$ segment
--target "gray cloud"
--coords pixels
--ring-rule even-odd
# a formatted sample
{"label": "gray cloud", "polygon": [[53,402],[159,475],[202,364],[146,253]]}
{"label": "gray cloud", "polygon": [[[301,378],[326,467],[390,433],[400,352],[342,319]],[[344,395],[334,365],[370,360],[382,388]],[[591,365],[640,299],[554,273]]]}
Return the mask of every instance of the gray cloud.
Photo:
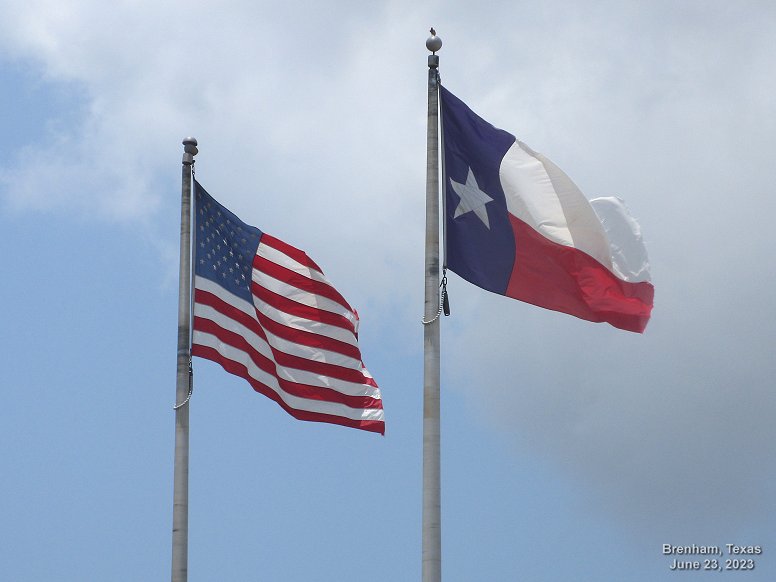
{"label": "gray cloud", "polygon": [[[776,456],[768,445],[776,436],[771,419],[776,411],[776,397],[770,388],[776,367],[770,354],[776,336],[768,323],[776,314],[767,296],[776,275],[766,218],[776,210],[771,192],[776,175],[767,158],[773,128],[772,103],[762,92],[773,83],[763,75],[776,64],[769,46],[774,10],[710,12],[696,2],[662,13],[653,7],[622,8],[585,17],[573,9],[557,23],[557,34],[544,40],[519,38],[514,44],[535,42],[534,59],[505,69],[507,91],[498,88],[484,98],[472,82],[466,88],[480,103],[469,103],[485,118],[514,132],[561,165],[590,196],[621,195],[641,223],[652,262],[657,294],[653,322],[641,338],[494,298],[477,298],[459,282],[451,292],[463,296],[455,311],[467,320],[450,331],[449,365],[457,387],[468,396],[485,421],[495,422],[517,447],[552,460],[556,466],[587,485],[585,497],[645,535],[657,536],[670,522],[673,533],[722,535],[773,517],[773,480]],[[525,107],[507,106],[516,100]]]}
{"label": "gray cloud", "polygon": [[197,174],[212,193],[245,218],[313,253],[334,281],[402,346],[409,345],[419,316],[425,156],[425,34],[433,23],[446,43],[441,52],[443,82],[486,119],[514,133],[563,167],[589,196],[620,195],[643,227],[657,289],[654,319],[643,338],[471,291],[458,279],[452,289],[455,315],[443,329],[451,388],[471,399],[473,411],[523,451],[545,457],[586,486],[587,495],[614,516],[654,534],[669,515],[689,529],[735,528],[763,516],[773,517],[774,438],[773,347],[771,284],[776,279],[768,219],[775,211],[771,137],[774,133],[772,32],[776,14],[768,3],[605,3],[592,7],[564,1],[522,6],[496,2],[486,11],[460,1],[421,9],[409,2],[315,4],[266,3],[172,4],[141,2],[128,7],[94,2],[42,2],[5,4],[0,39],[8,57],[37,64],[48,83],[74,83],[88,95],[81,125],[54,129],[47,143],[30,145],[0,169],[5,201],[19,209],[73,208],[95,219],[146,223],[175,207],[181,138],[192,133],[201,141]]}

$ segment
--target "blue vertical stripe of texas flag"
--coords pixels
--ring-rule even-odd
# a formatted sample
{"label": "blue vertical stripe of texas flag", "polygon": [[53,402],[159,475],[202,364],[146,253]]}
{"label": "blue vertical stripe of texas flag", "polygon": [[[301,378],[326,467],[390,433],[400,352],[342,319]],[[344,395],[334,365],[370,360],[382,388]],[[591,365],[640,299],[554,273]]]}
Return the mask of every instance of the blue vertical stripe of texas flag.
{"label": "blue vertical stripe of texas flag", "polygon": [[[440,87],[444,153],[446,210],[446,256],[448,268],[475,285],[496,293],[505,294],[515,262],[515,237],[509,220],[505,197],[499,177],[499,169],[502,158],[515,141],[514,136],[493,126],[478,116],[444,87]],[[486,206],[490,228],[486,226],[474,212],[468,212],[454,218],[460,199],[449,180],[464,184],[467,180],[470,167],[479,187],[493,199]]]}
{"label": "blue vertical stripe of texas flag", "polygon": [[233,294],[253,304],[251,289],[253,260],[263,233],[258,228],[245,224],[235,215],[212,198],[196,180],[194,184],[195,202],[195,274],[215,282]]}

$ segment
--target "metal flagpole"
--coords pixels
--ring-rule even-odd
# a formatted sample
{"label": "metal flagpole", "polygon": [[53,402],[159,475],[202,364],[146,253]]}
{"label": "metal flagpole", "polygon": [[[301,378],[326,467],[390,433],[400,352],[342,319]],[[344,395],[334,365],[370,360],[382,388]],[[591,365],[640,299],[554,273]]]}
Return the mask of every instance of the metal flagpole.
{"label": "metal flagpole", "polygon": [[176,397],[175,414],[175,442],[172,559],[171,582],[187,582],[188,535],[188,484],[189,462],[189,401],[192,389],[191,354],[190,349],[191,305],[191,202],[192,170],[195,156],[198,152],[196,139],[190,137],[183,140],[184,149],[182,167],[180,254],[178,324]]}
{"label": "metal flagpole", "polygon": [[425,292],[424,309],[424,395],[423,428],[423,501],[422,534],[422,582],[441,582],[441,515],[440,492],[440,327],[439,316],[441,312],[439,285],[439,210],[438,92],[439,80],[438,70],[439,57],[435,54],[443,45],[433,28],[425,46],[433,53],[428,58],[429,73],[428,81],[427,156],[426,196]]}

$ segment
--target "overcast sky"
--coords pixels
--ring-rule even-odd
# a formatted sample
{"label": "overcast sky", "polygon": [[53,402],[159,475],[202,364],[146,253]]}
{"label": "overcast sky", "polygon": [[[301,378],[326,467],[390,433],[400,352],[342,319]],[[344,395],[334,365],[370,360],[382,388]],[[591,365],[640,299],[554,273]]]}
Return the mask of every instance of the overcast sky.
{"label": "overcast sky", "polygon": [[211,362],[195,359],[195,391],[191,404],[190,580],[416,580],[420,579],[423,241],[425,193],[426,37],[432,24],[445,43],[440,53],[442,83],[480,115],[554,160],[589,197],[620,196],[641,224],[652,265],[656,307],[645,335],[633,334],[492,295],[450,275],[451,316],[442,322],[442,467],[443,571],[445,581],[679,580],[661,544],[761,545],[754,571],[724,574],[751,582],[776,578],[776,439],[774,250],[768,218],[776,213],[774,146],[776,131],[776,7],[768,1],[532,2],[201,2],[0,0],[0,240],[5,253],[0,300],[0,455],[0,571],[7,580],[166,580],[170,566],[181,139],[198,138],[197,178],[215,198],[249,223],[309,252],[361,316],[361,351],[384,396],[387,436],[298,421]]}

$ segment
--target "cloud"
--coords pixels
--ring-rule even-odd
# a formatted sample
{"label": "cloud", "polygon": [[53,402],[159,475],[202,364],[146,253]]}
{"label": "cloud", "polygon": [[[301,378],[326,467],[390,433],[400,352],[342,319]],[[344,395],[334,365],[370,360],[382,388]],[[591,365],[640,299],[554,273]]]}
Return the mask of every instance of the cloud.
{"label": "cloud", "polygon": [[[98,201],[97,208],[130,218],[153,210],[158,199],[142,182],[156,180],[167,164],[180,157],[179,139],[196,131],[204,148],[224,150],[216,162],[231,161],[232,173],[272,155],[289,155],[311,133],[324,136],[332,121],[316,123],[316,114],[327,120],[345,106],[337,104],[347,92],[333,87],[359,64],[346,53],[356,54],[356,27],[365,17],[346,2],[327,10],[313,3],[305,7],[306,18],[296,18],[297,7],[284,3],[222,3],[217,7],[202,2],[185,5],[139,1],[107,5],[97,2],[60,3],[43,1],[13,5],[3,23],[4,50],[12,58],[36,64],[50,83],[75,83],[82,87],[86,104],[80,123],[53,131],[48,145],[30,144],[13,166],[6,168],[5,179],[9,196],[19,203],[37,207],[79,200],[90,207],[97,196],[130,183],[135,197]],[[43,184],[49,184],[66,169],[68,178],[83,177],[86,188],[59,183],[43,201],[35,196]],[[354,92],[353,99],[366,97],[366,81],[361,92]],[[149,176],[138,184],[137,176]]]}
{"label": "cloud", "polygon": [[[772,518],[776,509],[772,501],[776,456],[768,445],[776,436],[771,419],[776,411],[776,396],[770,388],[776,367],[767,352],[776,338],[769,323],[776,314],[767,298],[776,273],[765,219],[776,211],[771,191],[776,175],[767,160],[774,121],[762,96],[763,71],[776,64],[767,43],[774,10],[742,14],[737,11],[696,19],[701,5],[691,4],[658,18],[655,10],[621,8],[608,15],[604,28],[599,11],[584,19],[573,9],[558,21],[554,36],[545,40],[519,38],[514,44],[531,44],[541,63],[523,61],[505,71],[507,92],[491,92],[475,109],[488,120],[516,133],[562,166],[590,196],[621,195],[642,224],[653,268],[657,296],[653,320],[642,338],[494,297],[476,295],[455,278],[451,290],[456,316],[466,319],[445,333],[451,379],[483,421],[497,425],[513,446],[543,458],[584,485],[582,497],[640,534],[655,536],[670,524],[675,533],[721,535]],[[505,105],[515,100],[528,106],[514,109]]]}
{"label": "cloud", "polygon": [[444,331],[446,350],[443,364],[454,388],[466,397],[474,414],[503,434],[516,449],[545,460],[581,485],[581,499],[643,535],[654,535],[670,526],[672,533],[720,535],[773,516],[773,476],[776,458],[768,444],[775,436],[771,419],[776,409],[776,397],[769,388],[774,370],[764,349],[769,332],[751,344],[752,328],[739,324],[710,330],[735,316],[713,316],[713,321],[698,321],[698,315],[666,322],[687,305],[674,307],[658,300],[653,321],[644,336],[632,335],[496,297],[477,297],[456,278],[451,291],[456,316],[466,321]]}
{"label": "cloud", "polygon": [[[210,192],[243,218],[310,252],[345,295],[385,331],[395,349],[410,352],[421,308],[425,148],[425,34],[433,23],[446,43],[440,52],[443,82],[486,119],[510,131],[558,163],[591,196],[621,195],[641,222],[652,261],[657,292],[654,319],[643,338],[472,291],[451,276],[454,315],[443,330],[452,387],[472,402],[472,410],[520,449],[549,460],[587,487],[588,495],[625,523],[645,516],[643,528],[655,530],[670,515],[705,528],[737,525],[773,513],[774,441],[773,347],[771,288],[774,274],[768,217],[775,212],[770,137],[774,134],[772,28],[776,13],[769,3],[748,3],[752,11],[701,2],[630,5],[608,2],[593,7],[565,1],[521,6],[497,2],[486,11],[463,1],[418,7],[410,2],[355,3],[220,2],[3,2],[0,45],[9,59],[34,64],[47,84],[76,87],[83,100],[76,123],[52,124],[45,142],[28,143],[0,167],[4,202],[21,211],[69,211],[89,218],[158,229],[164,215],[176,216],[181,139],[193,134],[201,143],[196,174]],[[158,244],[163,255],[174,258],[175,232]]]}
{"label": "cloud", "polygon": [[[407,262],[380,250],[390,238],[399,257],[418,244],[394,225],[422,225],[425,109],[424,94],[426,25],[415,22],[423,17],[406,3],[377,3],[366,12],[350,1],[332,5],[246,2],[175,4],[140,1],[108,5],[96,2],[55,3],[43,0],[14,6],[1,26],[5,53],[18,61],[35,64],[48,84],[77,86],[84,103],[77,123],[53,125],[45,141],[29,143],[0,168],[5,204],[23,210],[70,212],[92,218],[126,223],[153,222],[160,212],[170,212],[177,203],[181,139],[191,134],[199,139],[198,178],[242,217],[304,248],[315,246],[323,266],[333,262],[324,259],[345,252],[342,271],[347,278],[347,264],[378,263],[373,275],[387,289],[389,282],[405,276]],[[338,241],[321,234],[331,231],[330,225],[337,225]],[[271,228],[272,224],[283,224],[286,231]],[[296,214],[293,221],[286,220],[290,209]],[[353,285],[362,288],[359,277],[353,277]]]}

